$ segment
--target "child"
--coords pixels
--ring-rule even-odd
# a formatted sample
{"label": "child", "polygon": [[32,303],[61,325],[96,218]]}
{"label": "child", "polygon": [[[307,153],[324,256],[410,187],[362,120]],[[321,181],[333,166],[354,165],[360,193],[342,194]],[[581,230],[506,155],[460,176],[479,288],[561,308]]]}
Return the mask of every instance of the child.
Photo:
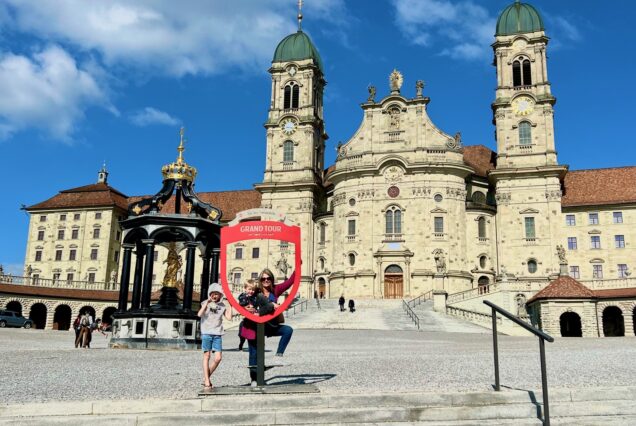
{"label": "child", "polygon": [[[257,286],[253,281],[249,280],[244,285],[244,292],[238,296],[239,305],[243,307],[251,306],[253,307],[255,303],[255,293]],[[238,350],[242,352],[244,344],[246,340],[242,335],[243,321],[240,322],[239,327],[238,335],[240,339]]]}
{"label": "child", "polygon": [[[222,360],[222,336],[224,332],[222,321],[224,316],[227,320],[231,320],[232,314],[232,310],[231,306],[227,306],[222,302],[223,294],[221,285],[217,283],[210,284],[208,292],[208,299],[204,301],[197,315],[201,318],[201,328],[203,356],[203,364],[204,388],[212,389],[211,376]],[[214,360],[210,364],[210,353],[215,352]]]}

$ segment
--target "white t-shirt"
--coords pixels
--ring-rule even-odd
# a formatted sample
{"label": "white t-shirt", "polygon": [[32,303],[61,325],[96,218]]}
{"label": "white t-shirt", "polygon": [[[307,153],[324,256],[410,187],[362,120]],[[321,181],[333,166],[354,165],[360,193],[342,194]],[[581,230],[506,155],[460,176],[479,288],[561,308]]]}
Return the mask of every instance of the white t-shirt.
{"label": "white t-shirt", "polygon": [[210,303],[206,308],[201,318],[200,324],[201,334],[218,335],[224,335],[223,320],[223,316],[227,306],[222,302],[217,303]]}

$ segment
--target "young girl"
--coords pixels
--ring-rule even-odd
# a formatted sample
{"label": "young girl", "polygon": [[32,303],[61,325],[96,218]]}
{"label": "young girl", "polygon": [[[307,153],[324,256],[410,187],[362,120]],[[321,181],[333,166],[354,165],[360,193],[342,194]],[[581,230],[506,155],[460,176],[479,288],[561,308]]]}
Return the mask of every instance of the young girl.
{"label": "young girl", "polygon": [[[222,302],[223,294],[221,285],[217,283],[212,283],[209,288],[207,300],[203,302],[197,315],[201,318],[201,327],[203,358],[203,366],[204,388],[212,389],[211,376],[222,360],[222,335],[224,334],[223,319],[231,320],[232,316],[232,306],[227,306]],[[210,364],[211,352],[215,353],[214,360]]]}

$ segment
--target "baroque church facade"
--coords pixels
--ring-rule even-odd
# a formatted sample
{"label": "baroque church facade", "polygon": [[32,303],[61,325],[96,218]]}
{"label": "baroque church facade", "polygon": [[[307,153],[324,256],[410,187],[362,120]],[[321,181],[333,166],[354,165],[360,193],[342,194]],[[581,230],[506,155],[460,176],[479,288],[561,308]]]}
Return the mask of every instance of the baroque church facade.
{"label": "baroque church facade", "polygon": [[[429,101],[421,81],[413,82],[414,90],[408,89],[399,70],[390,73],[388,89],[369,87],[369,97],[361,106],[361,122],[356,132],[338,147],[337,161],[328,167],[324,161],[326,140],[323,99],[326,83],[325,69],[317,48],[302,29],[284,38],[275,49],[271,69],[271,98],[265,129],[265,169],[262,183],[255,184],[255,190],[199,193],[200,198],[224,211],[223,223],[252,217],[267,208],[301,227],[303,264],[301,293],[302,297],[412,298],[438,290],[451,295],[470,291],[485,292],[496,283],[514,281],[527,290],[526,300],[560,276],[567,275],[593,288],[615,282],[611,288],[632,287],[630,275],[636,256],[632,242],[636,240],[636,167],[572,171],[558,161],[554,131],[555,100],[548,77],[548,40],[540,14],[532,5],[516,2],[500,13],[493,45],[496,92],[491,106],[496,133],[496,152],[483,145],[464,146],[460,134],[448,134],[434,125],[427,113]],[[52,198],[27,208],[31,216],[24,276],[61,280],[116,281],[121,237],[118,221],[137,197],[128,197],[107,185],[103,169],[98,184],[61,192]],[[265,266],[263,252],[274,253],[269,259],[290,254],[285,244],[275,247],[254,241],[233,247],[228,256],[228,280],[238,284],[256,275]],[[158,247],[155,259],[156,286],[160,286],[167,250]],[[67,233],[79,238],[86,247],[72,257]],[[197,263],[194,276],[201,276],[202,261]]]}

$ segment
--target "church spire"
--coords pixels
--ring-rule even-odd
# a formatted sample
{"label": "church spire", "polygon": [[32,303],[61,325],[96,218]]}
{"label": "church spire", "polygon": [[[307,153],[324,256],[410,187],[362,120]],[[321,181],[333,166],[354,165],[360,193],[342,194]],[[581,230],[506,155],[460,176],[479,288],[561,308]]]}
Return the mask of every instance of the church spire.
{"label": "church spire", "polygon": [[302,21],[303,17],[302,12],[303,0],[298,0],[298,13],[297,17],[298,21],[298,30],[299,32],[302,31]]}
{"label": "church spire", "polygon": [[106,161],[104,160],[102,167],[99,171],[98,174],[98,179],[97,183],[102,183],[107,184],[108,172],[106,168]]}

